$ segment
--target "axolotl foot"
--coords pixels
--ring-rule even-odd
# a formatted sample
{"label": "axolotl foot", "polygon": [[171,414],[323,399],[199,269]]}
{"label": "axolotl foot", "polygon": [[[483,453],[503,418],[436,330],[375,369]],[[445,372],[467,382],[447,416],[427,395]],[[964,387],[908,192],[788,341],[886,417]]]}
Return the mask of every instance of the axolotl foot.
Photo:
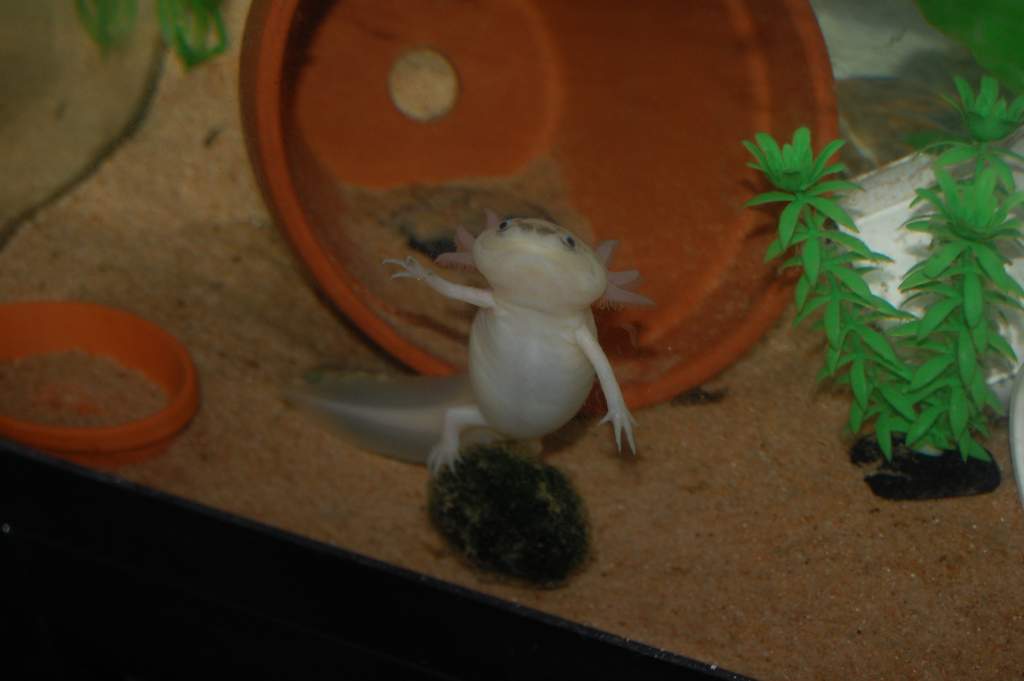
{"label": "axolotl foot", "polygon": [[457,463],[459,456],[459,450],[457,445],[453,447],[444,443],[440,443],[431,449],[427,459],[427,466],[429,471],[432,476],[437,476],[445,470],[450,468],[454,468]]}
{"label": "axolotl foot", "polygon": [[426,279],[431,273],[424,267],[412,256],[409,256],[404,259],[387,259],[383,260],[383,264],[388,265],[398,265],[401,269],[392,274],[392,279],[401,278],[412,278],[418,280]]}
{"label": "axolotl foot", "polygon": [[610,422],[613,428],[617,449],[622,452],[621,436],[624,431],[631,452],[636,455],[636,447],[632,427],[636,424],[636,420],[634,419],[626,406],[623,404],[617,407],[610,407],[609,411],[600,423]]}
{"label": "axolotl foot", "polygon": [[488,424],[477,406],[470,404],[450,408],[445,412],[441,438],[439,442],[432,448],[428,456],[427,465],[431,475],[437,475],[445,469],[452,467],[456,464],[460,454],[460,433],[467,428],[478,427],[484,427]]}

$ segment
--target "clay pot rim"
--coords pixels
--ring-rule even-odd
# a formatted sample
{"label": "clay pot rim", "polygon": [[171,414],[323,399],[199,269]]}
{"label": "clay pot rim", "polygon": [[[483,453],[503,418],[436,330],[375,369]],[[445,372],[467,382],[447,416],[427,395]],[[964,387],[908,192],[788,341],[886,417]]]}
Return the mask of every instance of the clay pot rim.
{"label": "clay pot rim", "polygon": [[[56,426],[20,420],[0,415],[0,433],[18,442],[58,455],[117,455],[119,460],[134,460],[157,453],[192,419],[198,409],[199,395],[197,373],[189,352],[177,339],[158,325],[123,310],[93,303],[69,301],[27,301],[0,305],[0,330],[17,323],[27,329],[16,353],[5,353],[3,360],[84,349],[90,354],[107,357],[128,368],[138,370],[167,391],[167,405],[161,410],[144,418],[115,425],[98,427]],[[130,355],[122,350],[124,343],[109,343],[111,334],[97,329],[111,327],[137,347],[145,347],[152,352]],[[59,323],[66,334],[57,341],[46,333],[44,324],[23,324],[43,319]],[[175,372],[173,381],[159,381],[151,375],[162,367],[171,366]]]}

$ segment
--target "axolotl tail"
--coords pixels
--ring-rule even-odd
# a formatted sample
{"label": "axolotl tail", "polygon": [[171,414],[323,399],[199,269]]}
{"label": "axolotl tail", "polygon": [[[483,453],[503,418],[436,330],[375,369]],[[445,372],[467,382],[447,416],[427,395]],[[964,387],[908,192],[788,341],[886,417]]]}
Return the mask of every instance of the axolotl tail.
{"label": "axolotl tail", "polygon": [[472,391],[467,375],[440,377],[392,375],[382,376],[348,372],[330,368],[319,368],[308,373],[302,382],[290,387],[285,394],[285,400],[312,416],[323,425],[366,450],[411,463],[425,464],[430,450],[440,439],[446,410],[454,406],[474,403]]}

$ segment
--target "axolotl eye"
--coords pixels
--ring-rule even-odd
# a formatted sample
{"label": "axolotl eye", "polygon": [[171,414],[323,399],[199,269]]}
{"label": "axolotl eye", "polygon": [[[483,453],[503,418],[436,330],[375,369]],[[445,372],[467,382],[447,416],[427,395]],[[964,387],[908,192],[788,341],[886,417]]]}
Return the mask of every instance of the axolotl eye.
{"label": "axolotl eye", "polygon": [[576,246],[576,241],[572,235],[564,235],[561,240],[564,245],[570,250],[575,250]]}
{"label": "axolotl eye", "polygon": [[510,220],[502,220],[498,225],[497,230],[499,233],[504,232],[508,230],[511,224]]}

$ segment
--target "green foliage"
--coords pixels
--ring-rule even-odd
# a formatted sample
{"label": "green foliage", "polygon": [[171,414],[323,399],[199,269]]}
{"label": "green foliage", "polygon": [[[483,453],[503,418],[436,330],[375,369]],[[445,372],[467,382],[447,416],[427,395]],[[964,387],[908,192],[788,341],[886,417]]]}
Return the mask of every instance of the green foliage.
{"label": "green foliage", "polygon": [[[893,437],[902,434],[910,447],[957,448],[963,457],[985,459],[989,456],[977,439],[988,434],[987,410],[1002,407],[985,380],[984,365],[998,355],[1015,361],[1013,350],[997,330],[998,317],[1007,307],[1019,307],[1024,290],[1006,271],[1005,244],[1018,242],[1020,222],[1013,211],[1024,202],[1024,193],[1016,190],[1004,150],[991,147],[993,126],[987,119],[1020,120],[1024,99],[1007,106],[998,96],[998,85],[983,82],[977,98],[964,81],[957,80],[960,110],[980,117],[966,141],[949,142],[934,164],[937,186],[917,190],[917,202],[929,211],[906,224],[907,229],[928,233],[932,243],[927,257],[906,273],[900,288],[926,311],[919,318],[896,308],[871,292],[863,277],[886,257],[871,251],[855,235],[836,229],[837,224],[856,229],[839,205],[837,192],[856,188],[849,182],[821,179],[829,173],[828,158],[842,146],[832,141],[816,159],[810,149],[810,133],[802,127],[781,151],[774,139],[763,133],[755,137],[757,145],[743,142],[758,162],[749,164],[765,173],[778,190],[751,198],[749,206],[782,201],[777,237],[767,250],[766,261],[790,254],[781,266],[802,268],[795,290],[798,324],[814,314],[828,341],[821,377],[849,387],[853,397],[847,426],[855,433],[872,424],[883,452],[891,458]],[[948,167],[966,163],[978,173],[964,181],[956,182]]]}
{"label": "green foliage", "polygon": [[[220,0],[157,0],[157,10],[163,38],[168,45],[173,47],[185,65],[189,68],[223,52],[227,46],[227,33],[220,11]],[[138,0],[75,0],[77,13],[80,21],[94,41],[105,51],[109,49],[125,38],[133,28],[138,11]]]}
{"label": "green foliage", "polygon": [[137,0],[76,0],[75,5],[80,22],[95,42],[105,51],[109,49],[124,39],[134,26],[137,13]]}
{"label": "green foliage", "polygon": [[960,113],[972,139],[978,142],[993,142],[1003,140],[1018,128],[1024,121],[1024,95],[1019,96],[1009,103],[999,95],[999,85],[997,80],[989,76],[983,76],[977,95],[963,78],[955,76],[954,81],[960,100],[946,100]]}
{"label": "green foliage", "polygon": [[1024,92],[1024,43],[1021,39],[1021,28],[1024,24],[1024,4],[1019,0],[917,0],[917,4],[926,20],[945,34],[966,46],[973,54],[977,62],[1009,87],[1018,92]]}
{"label": "green foliage", "polygon": [[163,36],[166,43],[173,46],[187,67],[191,67],[223,52],[227,46],[227,33],[219,8],[220,0],[158,0],[157,7]]}
{"label": "green foliage", "polygon": [[1024,161],[1020,154],[993,143],[1003,141],[1024,123],[1024,94],[1009,102],[1000,96],[998,81],[988,76],[983,76],[976,95],[965,79],[954,77],[954,83],[960,99],[945,98],[960,114],[964,129],[964,136],[942,135],[922,149],[937,154],[936,164],[942,166],[954,166],[974,162],[975,172],[979,173],[985,168],[991,168],[1004,189],[1012,191],[1014,187],[1011,163]]}

